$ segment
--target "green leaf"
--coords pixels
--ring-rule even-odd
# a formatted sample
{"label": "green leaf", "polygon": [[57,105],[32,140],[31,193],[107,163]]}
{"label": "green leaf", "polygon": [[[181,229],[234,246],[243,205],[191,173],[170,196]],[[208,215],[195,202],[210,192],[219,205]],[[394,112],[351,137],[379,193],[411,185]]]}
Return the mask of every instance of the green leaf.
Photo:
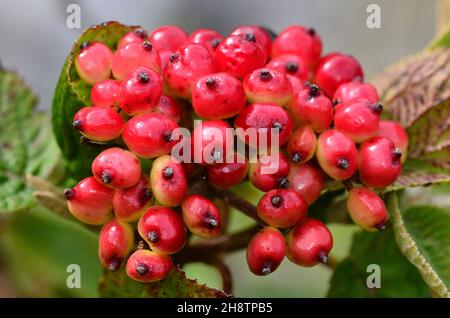
{"label": "green leaf", "polygon": [[394,194],[390,194],[388,202],[396,240],[401,251],[412,264],[415,265],[420,272],[424,280],[431,289],[434,295],[441,297],[450,297],[449,287],[450,283],[450,213],[440,208],[427,206],[420,206],[411,208],[405,211],[401,211],[398,207],[397,199]]}
{"label": "green leaf", "polygon": [[196,280],[188,279],[183,271],[176,267],[169,274],[163,281],[152,283],[144,284],[134,281],[128,277],[123,269],[119,271],[115,272],[108,271],[104,273],[100,283],[100,297],[141,297],[164,298],[222,298],[230,296],[222,291],[208,287],[203,284],[199,284]]}
{"label": "green leaf", "polygon": [[99,150],[90,148],[80,143],[80,134],[72,126],[72,121],[75,114],[81,107],[90,105],[90,87],[80,79],[76,71],[74,61],[79,51],[80,45],[85,42],[99,41],[114,49],[119,39],[125,34],[137,27],[123,25],[117,22],[108,22],[88,28],[76,41],[62,69],[59,80],[54,93],[52,111],[52,124],[54,133],[57,141],[61,149],[70,175],[78,179],[89,174],[90,165],[94,157],[98,154]]}
{"label": "green leaf", "polygon": [[57,167],[59,163],[60,154],[51,132],[48,118],[42,113],[34,111],[34,107],[38,99],[17,74],[0,70],[0,212],[12,212],[32,206],[34,202],[31,192],[25,181],[25,174],[31,174],[45,178],[50,177]]}

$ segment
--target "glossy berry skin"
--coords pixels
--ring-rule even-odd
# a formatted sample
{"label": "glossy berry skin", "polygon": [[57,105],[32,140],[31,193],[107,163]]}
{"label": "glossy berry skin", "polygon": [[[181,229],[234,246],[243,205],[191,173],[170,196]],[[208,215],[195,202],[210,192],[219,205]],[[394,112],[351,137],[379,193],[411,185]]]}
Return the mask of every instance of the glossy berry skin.
{"label": "glossy berry skin", "polygon": [[[252,134],[245,136],[245,142],[251,146],[259,149],[263,147],[271,148],[272,144],[272,132],[274,137],[278,137],[279,145],[284,145],[287,141],[292,132],[293,123],[292,122],[287,111],[278,105],[272,104],[251,104],[245,108],[236,118],[234,124],[236,128],[241,128],[245,131],[250,128],[255,129],[256,131],[256,138],[252,138]],[[265,134],[267,137],[267,144],[265,141]]]}
{"label": "glossy berry skin", "polygon": [[95,225],[103,224],[111,217],[112,207],[112,202],[114,191],[111,189],[102,185],[93,177],[87,177],[79,182],[74,188],[67,189],[63,192],[67,201],[68,208],[72,215],[84,223]]}
{"label": "glossy berry skin", "polygon": [[113,219],[102,226],[99,236],[98,256],[103,267],[109,270],[115,271],[119,269],[123,261],[133,247],[134,241],[134,233],[133,229],[129,224]]}
{"label": "glossy berry skin", "polygon": [[182,249],[186,242],[186,230],[181,215],[170,208],[159,206],[152,206],[141,217],[138,224],[138,230],[140,235],[149,245],[152,250],[153,251],[158,254],[167,255],[175,253]]}
{"label": "glossy berry skin", "polygon": [[94,160],[92,164],[92,172],[97,181],[106,186],[117,189],[123,189],[131,187],[137,184],[141,177],[141,165],[139,159],[134,154],[129,151],[114,147],[102,151]]}
{"label": "glossy berry skin", "polygon": [[233,136],[231,128],[227,122],[220,120],[211,120],[207,121],[203,121],[200,125],[195,126],[191,137],[192,155],[195,163],[199,163],[205,165],[226,162],[227,156],[231,150],[226,150],[231,147],[231,144]]}
{"label": "glossy berry skin", "polygon": [[275,271],[283,260],[286,254],[286,243],[283,234],[278,229],[271,227],[265,227],[253,236],[248,245],[246,257],[248,266],[252,273],[259,276],[265,276]]}
{"label": "glossy berry skin", "polygon": [[261,45],[257,43],[254,35],[231,35],[220,43],[215,52],[215,59],[218,67],[221,72],[225,72],[239,79],[243,79],[247,74],[251,73],[255,69],[263,67],[266,61],[266,54],[265,50]]}
{"label": "glossy berry skin", "polygon": [[382,104],[377,102],[373,104],[364,99],[360,99],[340,104],[335,108],[334,123],[334,128],[343,133],[357,143],[360,143],[374,136],[377,132],[380,119],[380,115],[382,111]]}
{"label": "glossy berry skin", "polygon": [[273,189],[265,194],[260,200],[257,206],[257,211],[260,218],[269,225],[278,228],[290,228],[300,223],[306,216],[308,207],[306,202],[297,191],[290,189]]}
{"label": "glossy berry skin", "polygon": [[382,230],[385,228],[388,218],[388,212],[382,199],[373,191],[367,188],[361,187],[357,187],[350,190],[347,199],[347,209],[353,221],[365,230],[370,231]]}
{"label": "glossy berry skin", "polygon": [[173,262],[171,257],[167,255],[159,255],[151,251],[147,250],[137,250],[130,256],[127,262],[126,267],[126,272],[129,277],[139,282],[146,283],[150,283],[159,281],[164,279],[168,275],[170,271],[173,267]]}
{"label": "glossy berry skin", "polygon": [[188,37],[185,31],[181,28],[177,26],[173,25],[167,25],[156,28],[150,35],[149,38],[154,47],[158,51],[174,51],[187,42]]}
{"label": "glossy berry skin", "polygon": [[118,42],[117,47],[121,47],[126,45],[130,43],[141,42],[145,42],[148,38],[148,33],[143,29],[139,28],[124,35]]}
{"label": "glossy berry skin", "polygon": [[179,103],[173,98],[169,96],[163,95],[154,110],[154,112],[159,113],[163,115],[177,123],[179,123],[181,120],[183,113],[183,108],[181,104]]}
{"label": "glossy berry skin", "polygon": [[309,205],[315,202],[320,196],[321,192],[324,188],[324,177],[322,172],[317,168],[309,163],[304,164],[292,164],[290,170],[288,177],[289,187],[293,189],[298,192],[307,203]]}
{"label": "glossy berry skin", "polygon": [[227,189],[239,184],[246,178],[248,172],[249,166],[248,161],[241,162],[236,159],[239,159],[235,156],[233,162],[228,162],[222,163],[206,166],[206,175],[207,181],[215,187]]}
{"label": "glossy berry skin", "polygon": [[208,119],[223,119],[232,117],[240,113],[246,104],[246,100],[244,88],[241,82],[229,74],[223,73],[218,73],[205,76],[198,80],[192,91],[192,103],[194,110],[198,116]]}
{"label": "glossy berry skin", "polygon": [[300,56],[292,54],[287,54],[285,55],[281,55],[274,58],[266,65],[266,68],[272,69],[281,72],[286,75],[291,75],[296,77],[302,81],[308,80],[309,72],[307,65]]}
{"label": "glossy berry skin", "polygon": [[93,106],[106,107],[116,110],[119,108],[119,95],[120,87],[121,83],[116,80],[107,79],[109,80],[102,81],[95,84],[94,85],[91,90],[90,96]]}
{"label": "glossy berry skin", "polygon": [[360,179],[365,186],[376,188],[384,188],[393,183],[401,173],[402,169],[401,160],[402,153],[400,149],[396,147],[391,140],[381,137],[374,137],[362,143],[359,153],[359,173]]}
{"label": "glossy berry skin", "polygon": [[109,141],[118,138],[121,134],[125,123],[124,119],[111,108],[99,107],[83,107],[75,114],[73,122],[73,127],[82,133],[83,135],[92,140],[99,141]]}
{"label": "glossy berry skin", "polygon": [[180,205],[185,196],[187,189],[187,179],[183,168],[180,163],[175,162],[170,155],[165,155],[156,159],[153,163],[150,174],[150,183],[153,194],[158,203],[165,206],[174,207]]}
{"label": "glossy berry skin", "polygon": [[287,177],[289,173],[290,169],[290,165],[288,160],[284,154],[279,152],[260,159],[255,163],[250,163],[248,175],[251,183],[257,188],[262,191],[266,192],[276,188],[286,188],[288,185]]}
{"label": "glossy berry skin", "polygon": [[243,36],[254,35],[256,42],[262,46],[265,50],[266,52],[266,56],[269,57],[271,53],[271,50],[272,40],[270,36],[267,32],[266,30],[259,26],[255,25],[243,25],[238,27],[230,33],[232,34],[230,35],[238,35]]}
{"label": "glossy berry skin", "polygon": [[287,148],[289,155],[290,160],[295,163],[304,163],[310,160],[314,156],[317,142],[317,138],[313,130],[307,126],[297,128],[294,132],[293,132],[288,141]]}
{"label": "glossy berry skin", "polygon": [[216,49],[223,39],[222,35],[216,31],[212,29],[198,29],[193,32],[190,35],[188,40],[190,43],[194,43],[201,44],[208,48],[209,51],[212,56],[214,56],[215,49]]}
{"label": "glossy berry skin", "polygon": [[286,76],[289,81],[290,82],[293,94],[293,96],[297,95],[299,91],[303,89],[307,86],[307,82],[305,81],[300,80],[298,77],[288,74],[286,74]]}
{"label": "glossy berry skin", "polygon": [[162,81],[159,75],[151,69],[144,67],[137,67],[125,76],[120,88],[119,99],[120,108],[126,113],[131,116],[135,116],[150,112],[155,109],[159,102],[162,94]]}
{"label": "glossy berry skin", "polygon": [[338,87],[344,83],[355,81],[356,82],[364,82],[364,74],[361,66],[357,60],[352,56],[341,54],[335,54],[329,58],[325,58],[317,67],[315,73],[315,82],[324,92],[330,99],[334,94]]}
{"label": "glossy berry skin", "polygon": [[93,42],[91,43],[87,42],[82,44],[79,52],[75,60],[75,65],[77,72],[81,79],[91,85],[93,85],[98,82],[104,81],[110,77],[113,54],[109,47],[102,43],[98,42]]}
{"label": "glossy berry skin", "polygon": [[317,143],[316,154],[320,167],[332,178],[338,180],[344,180],[349,178],[358,170],[358,155],[355,143],[349,138],[337,130],[332,129],[324,132],[319,136]]}
{"label": "glossy berry skin", "polygon": [[220,213],[217,207],[211,201],[204,197],[199,195],[189,195],[183,202],[181,206],[183,218],[185,224],[191,232],[205,239],[211,239],[221,235],[221,224],[222,222]]}
{"label": "glossy berry skin", "polygon": [[372,85],[368,83],[361,83],[356,81],[354,82],[350,82],[344,83],[339,86],[335,92],[333,96],[333,101],[341,103],[348,102],[359,99],[364,99],[368,100],[372,104],[379,102],[379,97],[376,88]]}
{"label": "glossy berry skin", "polygon": [[115,215],[118,220],[128,222],[133,222],[137,221],[142,214],[147,208],[151,206],[153,202],[152,197],[153,199],[152,193],[149,187],[149,181],[147,175],[142,175],[140,181],[136,185],[129,188],[116,190],[114,195],[113,202],[113,206]]}
{"label": "glossy berry skin", "polygon": [[321,132],[329,128],[333,120],[333,106],[329,98],[322,94],[317,86],[313,84],[311,84],[302,89],[294,97],[288,108],[290,114],[294,122],[298,126],[309,126],[316,132]]}
{"label": "glossy berry skin", "polygon": [[377,136],[383,137],[388,139],[392,141],[396,147],[400,148],[402,155],[401,159],[402,163],[406,160],[407,156],[408,145],[409,141],[408,140],[408,136],[405,130],[399,123],[392,121],[380,121]]}
{"label": "glossy berry skin", "polygon": [[243,83],[247,99],[250,103],[272,103],[281,106],[287,105],[293,96],[292,89],[290,82],[284,74],[276,70],[264,68],[254,70],[254,71],[246,76]]}
{"label": "glossy berry skin", "polygon": [[164,79],[171,91],[179,97],[191,99],[192,90],[199,78],[208,74],[215,73],[217,69],[212,56],[206,47],[200,44],[195,44],[191,43],[181,47],[175,52],[170,55],[169,62],[166,66],[164,72]]}
{"label": "glossy berry skin", "polygon": [[121,81],[125,78],[127,74],[134,70],[137,67],[145,67],[151,69],[157,73],[160,73],[161,61],[158,54],[149,41],[144,41],[142,42],[135,42],[119,47],[114,54],[112,64],[112,70],[114,78]]}
{"label": "glossy berry skin", "polygon": [[288,234],[286,239],[287,241],[287,256],[290,261],[300,266],[310,267],[322,262],[326,263],[328,259],[328,255],[333,246],[333,238],[327,227],[321,222],[317,220],[309,218],[306,218],[303,222],[291,230]]}
{"label": "glossy berry skin", "polygon": [[322,41],[314,29],[300,26],[290,26],[282,31],[273,42],[272,47],[272,57],[275,57],[286,54],[294,54],[300,56],[305,62],[309,68],[312,68],[319,60],[322,50]]}
{"label": "glossy berry skin", "polygon": [[177,142],[177,140],[173,140],[172,133],[178,126],[176,122],[159,113],[151,113],[149,114],[139,115],[129,120],[125,125],[122,135],[123,140],[129,149],[138,156],[146,158],[153,158],[170,153],[171,149]]}

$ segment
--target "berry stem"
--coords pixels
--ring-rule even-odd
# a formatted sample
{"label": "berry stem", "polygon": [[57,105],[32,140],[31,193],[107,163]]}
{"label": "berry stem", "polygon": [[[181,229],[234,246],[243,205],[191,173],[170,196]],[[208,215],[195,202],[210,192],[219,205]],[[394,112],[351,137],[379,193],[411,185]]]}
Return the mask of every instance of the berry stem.
{"label": "berry stem", "polygon": [[222,290],[226,293],[231,295],[232,293],[233,282],[232,281],[232,274],[229,268],[226,263],[225,263],[221,257],[217,257],[212,261],[211,265],[212,265],[218,270],[221,275],[222,281]]}
{"label": "berry stem", "polygon": [[114,143],[108,143],[95,141],[91,140],[84,136],[81,136],[80,138],[80,142],[81,144],[86,145],[93,148],[105,149],[114,147],[118,147],[124,149],[125,149],[125,146],[120,144]]}

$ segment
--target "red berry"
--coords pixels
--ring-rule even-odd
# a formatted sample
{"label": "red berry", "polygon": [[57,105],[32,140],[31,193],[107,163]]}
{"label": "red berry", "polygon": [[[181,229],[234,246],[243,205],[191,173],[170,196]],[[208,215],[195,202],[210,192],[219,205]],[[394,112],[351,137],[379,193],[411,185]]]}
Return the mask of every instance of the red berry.
{"label": "red berry", "polygon": [[222,35],[216,31],[212,29],[198,29],[191,33],[191,34],[188,40],[190,43],[194,43],[201,44],[208,48],[208,49],[213,57],[215,50],[219,44],[220,44],[223,39]]}
{"label": "red berry", "polygon": [[[272,140],[272,132],[274,133],[274,137],[278,137],[279,145],[284,145],[287,141],[292,132],[292,122],[287,111],[278,105],[270,104],[253,104],[246,107],[236,118],[234,123],[236,128],[241,128],[249,133],[249,134],[245,136],[245,142],[251,146],[258,149],[265,147],[270,148]],[[250,128],[255,131],[257,135],[253,134],[251,130],[247,131]],[[266,135],[268,139],[264,139]]]}
{"label": "red berry", "polygon": [[319,169],[308,163],[306,164],[293,164],[288,175],[289,187],[297,191],[304,199],[309,206],[316,201],[324,188],[324,178],[322,173]]}
{"label": "red berry", "polygon": [[99,107],[83,107],[75,114],[73,122],[73,127],[80,131],[83,135],[92,140],[99,141],[109,141],[118,138],[121,134],[125,123],[124,119],[111,108]]}
{"label": "red berry", "polygon": [[290,82],[284,74],[276,70],[265,68],[258,69],[247,75],[244,80],[244,87],[247,99],[250,103],[273,103],[282,106],[287,105],[293,96],[292,89]]}
{"label": "red berry", "polygon": [[322,42],[319,36],[314,29],[300,26],[290,26],[282,31],[273,42],[272,49],[272,57],[275,57],[286,54],[295,54],[300,56],[305,62],[309,68],[312,68],[319,60],[322,50]]}
{"label": "red berry", "polygon": [[244,89],[242,83],[232,76],[225,73],[216,73],[200,78],[197,82],[192,91],[192,103],[194,110],[200,117],[210,119],[223,119],[232,117],[240,113],[246,104],[246,99]]}
{"label": "red berry", "polygon": [[169,153],[177,141],[172,139],[172,132],[178,127],[177,123],[161,114],[155,113],[148,114],[140,115],[129,120],[125,125],[122,136],[125,143],[132,152],[141,157],[148,158],[154,158]]}
{"label": "red berry", "polygon": [[141,42],[142,42],[148,39],[148,33],[143,29],[137,29],[135,30],[130,32],[123,36],[118,42],[117,47],[121,47],[126,45],[130,43]]}
{"label": "red berry", "polygon": [[333,120],[333,106],[330,100],[320,92],[319,88],[315,84],[311,84],[303,88],[294,97],[288,108],[291,116],[296,125],[304,126],[306,125],[311,127],[315,132],[321,132],[329,128]]}
{"label": "red berry", "polygon": [[119,94],[121,82],[114,80],[107,79],[109,80],[102,81],[97,83],[93,86],[90,94],[91,100],[94,106],[107,107],[117,110],[119,107]]}
{"label": "red berry", "polygon": [[401,149],[396,147],[391,140],[381,137],[373,137],[362,144],[360,148],[359,167],[359,175],[361,180],[366,186],[376,188],[384,188],[393,183],[401,173],[402,169],[401,160],[402,153]]}
{"label": "red berry", "polygon": [[288,143],[287,148],[291,161],[298,163],[304,163],[310,160],[314,156],[317,142],[317,138],[313,130],[309,126],[304,126],[296,129],[290,137]]}
{"label": "red berry", "polygon": [[150,34],[149,38],[151,42],[154,46],[157,51],[173,51],[177,50],[180,46],[186,44],[188,37],[185,31],[181,28],[177,26],[173,25],[166,25],[157,28]]}
{"label": "red berry", "polygon": [[84,223],[97,225],[105,223],[110,218],[112,210],[112,201],[114,193],[112,189],[108,188],[97,182],[94,177],[89,177],[80,181],[74,188],[66,189],[64,193],[67,203],[69,211],[78,219]]}
{"label": "red berry", "polygon": [[267,68],[279,71],[287,75],[291,75],[296,77],[302,81],[304,81],[308,79],[309,74],[307,66],[304,61],[300,56],[292,54],[287,54],[285,55],[281,55],[274,58],[266,65]]}
{"label": "red berry", "polygon": [[211,120],[205,121],[195,127],[191,136],[192,154],[194,158],[194,162],[204,164],[222,163],[226,161],[227,155],[231,152],[230,148],[233,140],[233,136],[231,128],[225,121],[219,120]]}
{"label": "red berry", "polygon": [[95,42],[89,43],[87,42],[82,44],[79,52],[75,60],[75,65],[77,72],[81,79],[91,85],[105,80],[109,78],[111,73],[111,67],[113,58],[113,54],[109,47],[99,42]]}
{"label": "red berry", "polygon": [[364,82],[364,74],[361,66],[357,60],[353,57],[348,55],[339,54],[335,54],[328,58],[324,58],[318,66],[315,72],[315,82],[324,92],[328,97],[332,97],[337,89],[341,84],[354,81],[359,82]]}
{"label": "red berry", "polygon": [[200,77],[216,72],[216,67],[212,57],[207,48],[203,45],[191,43],[181,47],[175,52],[170,55],[169,61],[164,71],[164,78],[169,87],[177,96],[188,99],[191,99],[192,91],[193,88]]}
{"label": "red berry", "polygon": [[220,163],[212,165],[206,166],[206,173],[207,181],[211,184],[219,188],[229,188],[241,183],[245,178],[247,176],[249,165],[246,161],[240,163],[237,156],[235,156],[233,162]]}
{"label": "red berry", "polygon": [[270,227],[266,227],[253,236],[248,245],[246,259],[247,257],[247,263],[251,272],[260,276],[267,275],[275,271],[281,263],[286,254],[286,245],[284,237],[278,229]]}
{"label": "red berry", "polygon": [[327,227],[321,222],[317,220],[306,217],[305,221],[294,228],[287,234],[287,256],[290,261],[298,265],[306,267],[310,267],[322,262],[326,263],[328,259],[328,255],[333,246],[333,238]]}
{"label": "red berry", "polygon": [[154,161],[151,169],[150,176],[151,189],[156,200],[163,205],[173,207],[180,205],[187,191],[187,179],[185,173],[181,164],[174,161],[170,155],[166,155],[158,158]]}
{"label": "red berry", "polygon": [[133,246],[134,242],[134,235],[133,228],[128,224],[114,219],[102,226],[99,236],[99,240],[98,255],[102,265],[107,269],[114,271],[119,269],[124,259],[128,254]]}
{"label": "red berry", "polygon": [[256,69],[264,66],[266,59],[266,53],[264,48],[256,42],[256,38],[254,34],[248,34],[246,35],[231,35],[219,44],[215,52],[215,56],[216,62],[220,71],[225,72],[239,79],[243,79],[249,73]]}
{"label": "red berry", "polygon": [[152,205],[152,193],[149,187],[149,183],[147,175],[142,175],[140,181],[136,185],[129,188],[116,190],[114,195],[113,202],[113,206],[115,215],[117,219],[122,221],[129,222],[133,222],[137,221],[142,214],[148,207]]}
{"label": "red berry", "polygon": [[181,206],[183,218],[184,222],[191,232],[205,239],[210,239],[219,236],[221,232],[221,216],[217,207],[209,200],[199,195],[189,195],[183,202]]}
{"label": "red berry", "polygon": [[162,95],[159,102],[154,110],[154,112],[159,113],[163,115],[177,123],[181,121],[183,113],[183,109],[182,104],[178,103],[173,97]]}
{"label": "red berry", "polygon": [[334,128],[343,133],[357,143],[360,143],[374,136],[377,132],[383,105],[378,102],[373,104],[364,99],[360,99],[340,104],[335,108],[334,123]]}
{"label": "red berry", "polygon": [[273,189],[265,194],[260,200],[257,206],[257,211],[260,218],[265,222],[271,226],[279,228],[290,228],[300,223],[306,216],[308,207],[306,202],[298,192],[292,189]]}
{"label": "red berry", "polygon": [[244,26],[240,26],[231,32],[231,35],[233,35],[248,36],[246,35],[254,36],[257,43],[261,45],[265,50],[266,52],[266,56],[269,57],[271,53],[271,50],[272,40],[269,34],[262,27],[254,25],[242,25]]}
{"label": "red berry", "polygon": [[298,94],[299,91],[303,89],[307,86],[307,82],[305,81],[300,80],[298,77],[288,74],[286,74],[286,76],[290,82],[292,88],[293,96],[293,97]]}
{"label": "red berry", "polygon": [[321,167],[329,176],[337,180],[344,180],[349,178],[358,170],[358,153],[354,142],[349,138],[337,130],[332,129],[322,133],[318,139],[316,152],[316,156]]}
{"label": "red berry", "polygon": [[126,267],[126,272],[129,277],[137,281],[145,283],[157,282],[165,278],[169,273],[173,266],[172,257],[165,255],[159,255],[151,251],[147,250],[137,250],[130,256],[127,262]]}
{"label": "red berry", "polygon": [[131,116],[135,116],[141,114],[150,112],[155,109],[159,102],[162,94],[162,82],[160,76],[151,69],[144,67],[138,67],[126,75],[121,85],[119,99],[120,106],[122,110]]}
{"label": "red berry", "polygon": [[289,173],[290,167],[289,163],[287,159],[280,151],[271,155],[261,158],[260,157],[256,163],[250,163],[248,175],[251,183],[257,188],[262,191],[266,192],[273,189],[278,188],[284,188],[288,186],[288,182],[287,177]]}
{"label": "red berry", "polygon": [[383,137],[391,140],[397,148],[398,147],[402,151],[402,155],[401,160],[403,163],[406,160],[408,147],[408,136],[405,130],[399,123],[392,121],[380,121],[377,136]]}
{"label": "red berry", "polygon": [[156,253],[164,255],[167,255],[175,253],[182,249],[186,242],[186,230],[181,215],[170,208],[159,206],[152,206],[141,217],[138,224],[138,230],[140,235],[149,245],[152,250]]}
{"label": "red berry", "polygon": [[109,187],[117,189],[122,189],[131,187],[137,184],[141,177],[141,165],[139,159],[134,154],[129,151],[114,147],[103,151],[95,158],[92,164],[92,172],[97,181]]}
{"label": "red berry", "polygon": [[353,82],[348,82],[340,85],[335,92],[333,96],[333,101],[341,103],[344,102],[349,102],[353,100],[360,99],[360,98],[367,99],[371,104],[375,103],[379,101],[379,97],[376,88],[372,85],[367,83]]}
{"label": "red berry", "polygon": [[388,213],[385,205],[382,199],[374,192],[368,188],[360,187],[350,189],[347,201],[347,209],[353,221],[364,229],[370,231],[382,230],[385,228],[388,218]]}
{"label": "red berry", "polygon": [[133,42],[119,47],[114,54],[112,62],[112,68],[113,76],[118,80],[122,81],[128,73],[138,67],[145,67],[151,69],[157,73],[160,73],[161,60],[158,54],[149,41],[144,41],[140,42]]}

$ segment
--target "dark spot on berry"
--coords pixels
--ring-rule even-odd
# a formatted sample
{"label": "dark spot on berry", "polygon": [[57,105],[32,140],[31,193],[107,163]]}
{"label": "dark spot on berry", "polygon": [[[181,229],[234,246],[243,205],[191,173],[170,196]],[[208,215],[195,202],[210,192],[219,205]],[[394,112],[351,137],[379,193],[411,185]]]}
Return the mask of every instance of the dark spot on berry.
{"label": "dark spot on berry", "polygon": [[108,269],[112,271],[115,271],[119,269],[121,265],[122,261],[122,259],[114,257],[108,262]]}
{"label": "dark spot on berry", "polygon": [[280,177],[278,180],[278,187],[281,188],[287,188],[289,186],[289,182],[287,178],[288,177]]}
{"label": "dark spot on berry", "polygon": [[307,31],[308,35],[313,36],[317,35],[316,34],[316,30],[313,28],[309,28]]}
{"label": "dark spot on berry", "polygon": [[336,100],[333,100],[332,105],[334,107],[338,105],[338,104],[342,102],[338,99],[334,99]]}
{"label": "dark spot on berry", "polygon": [[174,172],[172,167],[167,167],[162,170],[162,174],[163,178],[167,180],[171,179],[174,175]]}
{"label": "dark spot on berry", "polygon": [[111,183],[113,178],[112,179],[112,175],[107,171],[103,171],[101,175],[101,177],[104,183],[107,184]]}
{"label": "dark spot on berry", "polygon": [[275,122],[273,123],[271,128],[276,129],[280,131],[282,130],[283,126],[280,122],[276,121],[278,122]]}
{"label": "dark spot on berry", "polygon": [[285,64],[285,68],[288,73],[293,74],[297,72],[298,70],[298,64],[295,62],[290,61],[292,62],[288,62]]}
{"label": "dark spot on berry", "polygon": [[137,76],[137,78],[139,82],[139,83],[143,84],[147,84],[149,81],[149,74],[148,76],[147,72],[140,72]]}
{"label": "dark spot on berry", "polygon": [[302,162],[303,160],[303,158],[302,154],[298,153],[297,151],[296,153],[294,153],[291,159],[293,162],[298,163]]}
{"label": "dark spot on berry", "polygon": [[252,33],[249,33],[245,34],[245,39],[248,41],[252,42],[256,42],[256,36]]}
{"label": "dark spot on berry", "polygon": [[136,272],[141,276],[143,276],[147,274],[149,270],[148,266],[146,264],[142,263],[140,264],[138,264],[135,268]]}
{"label": "dark spot on berry", "polygon": [[402,156],[402,152],[400,148],[396,147],[393,152],[393,162],[394,164],[398,164]]}
{"label": "dark spot on berry", "polygon": [[170,142],[173,141],[172,136],[172,131],[165,131],[162,136],[164,141],[166,142]]}
{"label": "dark spot on berry", "polygon": [[338,159],[337,163],[337,167],[344,170],[348,169],[350,165],[348,161],[348,160],[341,158],[342,159]]}
{"label": "dark spot on berry", "polygon": [[157,232],[155,231],[151,231],[147,233],[147,237],[150,242],[154,244],[156,244],[159,240],[159,236]]}
{"label": "dark spot on berry", "polygon": [[78,130],[81,130],[81,126],[82,124],[81,120],[75,120],[72,125],[73,125],[74,128]]}
{"label": "dark spot on berry", "polygon": [[172,63],[175,63],[179,60],[180,56],[180,54],[176,52],[172,53],[169,57],[169,61]]}
{"label": "dark spot on berry", "polygon": [[272,73],[268,69],[264,69],[260,71],[259,77],[261,81],[265,82],[270,81],[273,77]]}
{"label": "dark spot on berry", "polygon": [[386,228],[386,223],[387,222],[383,221],[382,222],[375,225],[375,228],[379,231],[384,231]]}
{"label": "dark spot on berry", "polygon": [[377,114],[381,114],[381,113],[383,109],[383,104],[380,102],[376,102],[378,103],[373,104],[371,107],[373,111]]}
{"label": "dark spot on berry", "polygon": [[144,190],[143,188],[139,196],[139,202],[143,205],[149,201],[152,197],[152,193],[150,189],[149,188],[145,188]]}
{"label": "dark spot on berry", "polygon": [[205,81],[205,83],[206,87],[210,89],[214,89],[216,87],[216,83],[217,83],[215,79],[211,77],[208,77]]}
{"label": "dark spot on berry", "polygon": [[204,216],[203,220],[205,227],[209,229],[213,229],[217,227],[218,226],[218,222],[216,218],[211,214],[208,212],[206,212]]}
{"label": "dark spot on berry", "polygon": [[317,85],[313,84],[309,84],[309,94],[311,97],[315,97],[319,95],[320,91],[319,87]]}
{"label": "dark spot on berry", "polygon": [[151,52],[153,48],[153,45],[148,41],[144,41],[143,44],[144,49],[147,51]]}
{"label": "dark spot on berry", "polygon": [[281,195],[275,195],[271,197],[271,204],[275,207],[280,207],[283,202],[283,199]]}
{"label": "dark spot on berry", "polygon": [[168,104],[169,103],[169,99],[165,96],[162,96],[160,100],[161,103],[164,104]]}
{"label": "dark spot on berry", "polygon": [[266,275],[270,274],[272,272],[273,266],[272,262],[267,261],[263,263],[261,270],[261,274]]}
{"label": "dark spot on berry", "polygon": [[216,38],[210,41],[211,46],[214,48],[214,49],[218,47],[217,46],[221,43],[221,40],[218,38]]}
{"label": "dark spot on berry", "polygon": [[142,39],[146,39],[148,36],[147,32],[145,30],[141,29],[138,29],[134,31],[135,34]]}
{"label": "dark spot on berry", "polygon": [[264,30],[271,38],[272,40],[276,38],[277,36],[277,35],[274,31],[269,28],[264,26],[260,26],[260,28]]}
{"label": "dark spot on berry", "polygon": [[87,42],[83,42],[80,46],[80,48],[81,50],[87,48],[90,44],[90,43],[86,41]]}
{"label": "dark spot on berry", "polygon": [[319,252],[317,256],[320,262],[325,263],[329,262],[328,261],[328,256],[327,254],[323,252]]}
{"label": "dark spot on berry", "polygon": [[64,190],[64,196],[66,200],[70,200],[74,198],[76,193],[76,192],[73,188],[69,188]]}

